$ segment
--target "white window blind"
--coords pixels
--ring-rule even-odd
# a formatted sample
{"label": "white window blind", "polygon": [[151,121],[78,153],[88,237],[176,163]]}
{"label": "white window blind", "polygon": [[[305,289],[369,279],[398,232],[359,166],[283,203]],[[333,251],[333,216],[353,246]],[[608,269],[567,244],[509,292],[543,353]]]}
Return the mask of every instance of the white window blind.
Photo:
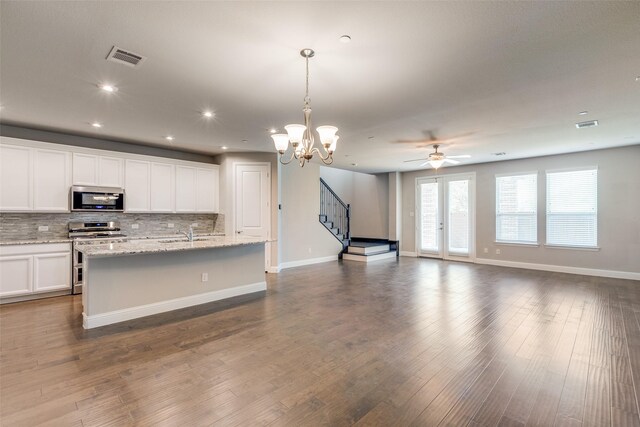
{"label": "white window blind", "polygon": [[496,177],[496,241],[519,243],[537,243],[537,173],[529,174]]}
{"label": "white window blind", "polygon": [[547,211],[546,216],[547,244],[551,245],[585,247],[597,247],[597,169],[567,171],[547,172]]}

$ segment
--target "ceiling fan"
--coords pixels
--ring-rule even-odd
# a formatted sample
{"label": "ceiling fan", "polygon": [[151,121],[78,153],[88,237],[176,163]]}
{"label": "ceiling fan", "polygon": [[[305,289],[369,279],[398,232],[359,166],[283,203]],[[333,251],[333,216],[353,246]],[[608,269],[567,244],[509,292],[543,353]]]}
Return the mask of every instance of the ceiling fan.
{"label": "ceiling fan", "polygon": [[432,166],[435,169],[437,169],[446,163],[455,164],[461,163],[457,160],[452,160],[459,158],[469,158],[472,156],[468,155],[447,156],[443,153],[438,151],[440,144],[434,144],[433,147],[435,150],[432,154],[431,152],[426,160],[425,158],[410,160],[406,160],[405,162],[423,161],[420,167],[428,165]]}

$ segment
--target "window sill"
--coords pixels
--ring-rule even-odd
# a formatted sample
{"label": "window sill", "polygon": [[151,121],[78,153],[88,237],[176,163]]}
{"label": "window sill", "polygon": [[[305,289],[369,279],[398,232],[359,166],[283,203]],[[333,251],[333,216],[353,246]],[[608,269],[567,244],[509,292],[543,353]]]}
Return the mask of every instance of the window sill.
{"label": "window sill", "polygon": [[573,246],[555,245],[545,244],[544,246],[551,249],[571,250],[586,251],[599,251],[601,247],[593,247],[577,246]]}
{"label": "window sill", "polygon": [[496,245],[513,246],[523,246],[538,247],[541,245],[538,243],[519,242],[503,241],[496,241],[494,242]]}

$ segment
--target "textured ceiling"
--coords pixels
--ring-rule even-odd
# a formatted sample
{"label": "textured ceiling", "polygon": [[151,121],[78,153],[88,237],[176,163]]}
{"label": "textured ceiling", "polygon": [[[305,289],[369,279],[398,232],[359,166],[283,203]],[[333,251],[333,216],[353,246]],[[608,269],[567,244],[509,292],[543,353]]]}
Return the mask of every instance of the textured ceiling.
{"label": "textured ceiling", "polygon": [[[416,169],[421,162],[403,163],[429,154],[431,137],[444,140],[441,151],[451,155],[471,154],[464,164],[621,146],[640,143],[640,36],[640,2],[89,2],[28,2],[3,0],[0,4],[0,118],[2,122],[207,153],[219,153],[223,144],[233,151],[274,151],[267,129],[301,121],[304,90],[304,61],[297,52],[306,46],[315,49],[317,55],[311,61],[311,101],[314,123],[338,125],[340,138],[335,165],[344,168],[372,172]],[[147,56],[146,62],[137,70],[104,60],[113,45]],[[110,81],[120,89],[114,94],[100,93],[95,84]],[[575,122],[593,119],[601,121],[598,128],[575,129]],[[199,112],[209,108],[215,111],[215,119],[205,121]],[[350,34],[352,42],[344,45],[337,40],[343,34]],[[93,121],[101,121],[105,127],[96,130],[89,125]],[[176,139],[170,143],[163,138],[171,133]]]}

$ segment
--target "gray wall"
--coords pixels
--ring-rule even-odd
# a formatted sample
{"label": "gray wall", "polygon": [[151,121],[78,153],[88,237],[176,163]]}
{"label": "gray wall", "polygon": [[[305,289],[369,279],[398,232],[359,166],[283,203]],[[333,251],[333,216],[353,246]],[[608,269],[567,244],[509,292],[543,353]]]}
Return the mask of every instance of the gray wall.
{"label": "gray wall", "polygon": [[346,203],[351,204],[351,217],[350,224],[352,237],[389,238],[389,174],[374,175],[321,166],[320,175],[340,198]]}
{"label": "gray wall", "polygon": [[[573,267],[632,272],[640,272],[640,145],[627,147],[536,158],[446,168],[439,171],[437,175],[470,172],[476,172],[476,253],[478,258]],[[545,170],[580,167],[585,166],[598,166],[598,251],[563,249],[545,247],[545,235],[546,185]],[[499,245],[495,244],[495,174],[529,172],[538,170],[538,247]],[[415,178],[435,176],[433,169],[403,173],[402,233],[401,251],[415,252],[415,217],[409,215],[415,208]],[[501,250],[500,256],[495,253],[496,247]],[[488,248],[488,253],[483,253],[483,248]]]}
{"label": "gray wall", "polygon": [[80,147],[105,150],[135,154],[161,157],[189,161],[208,163],[215,163],[212,156],[184,151],[174,150],[126,142],[91,137],[22,127],[3,124],[0,127],[0,135],[4,136]]}
{"label": "gray wall", "polygon": [[281,225],[279,237],[280,261],[285,263],[332,256],[337,256],[343,247],[319,221],[320,187],[319,188],[320,166],[314,163],[306,164],[302,169],[295,161],[288,165],[279,165],[280,175],[280,181]]}

